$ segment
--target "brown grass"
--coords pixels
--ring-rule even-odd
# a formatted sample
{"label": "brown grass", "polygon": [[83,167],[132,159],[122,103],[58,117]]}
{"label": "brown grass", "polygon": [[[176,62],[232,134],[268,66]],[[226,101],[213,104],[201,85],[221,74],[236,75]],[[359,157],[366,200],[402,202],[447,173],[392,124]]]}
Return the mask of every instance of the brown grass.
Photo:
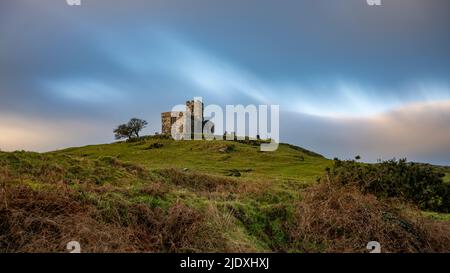
{"label": "brown grass", "polygon": [[[267,250],[283,252],[287,251],[320,252],[367,252],[366,246],[369,241],[379,241],[383,252],[450,252],[450,226],[448,222],[437,221],[422,217],[417,209],[403,202],[381,201],[371,194],[363,194],[355,186],[333,183],[328,179],[320,184],[304,189],[299,187],[289,192],[269,180],[253,181],[216,176],[174,169],[158,171],[159,176],[121,162],[107,156],[101,160],[134,174],[131,184],[114,183],[99,184],[89,181],[90,174],[80,175],[78,183],[65,181],[64,171],[56,167],[49,171],[32,169],[26,176],[0,165],[0,252],[67,252],[66,244],[71,241],[80,241],[83,252],[243,252]],[[177,189],[189,189],[191,195],[202,198],[178,200]],[[265,242],[269,248],[260,248],[256,240]],[[146,201],[156,199],[161,202],[161,206]],[[146,177],[137,184],[132,184],[137,177]],[[293,194],[303,195],[303,201],[298,198],[292,199]],[[248,199],[255,202],[243,202]]]}
{"label": "brown grass", "polygon": [[166,169],[158,171],[163,177],[167,177],[172,183],[178,186],[186,187],[197,192],[200,191],[208,192],[219,191],[235,191],[238,184],[239,183],[235,180],[219,176],[208,175],[200,173],[194,172],[184,172],[180,170],[176,169]]}
{"label": "brown grass", "polygon": [[423,218],[415,209],[409,209],[408,215],[396,209],[394,205],[379,201],[375,196],[362,194],[359,190],[351,186],[342,186],[331,183],[322,183],[306,191],[304,200],[298,205],[294,215],[294,224],[290,229],[290,238],[295,246],[306,252],[367,252],[366,246],[369,241],[378,241],[381,245],[383,252],[450,252],[450,226],[446,223],[441,223]]}
{"label": "brown grass", "polygon": [[118,201],[114,201],[109,211],[99,209],[91,203],[83,201],[76,192],[61,188],[50,191],[35,191],[26,186],[13,186],[0,192],[0,252],[67,252],[66,245],[70,240],[80,241],[83,252],[206,252],[226,250],[219,233],[210,226],[206,224],[205,219],[208,215],[177,202],[166,212],[158,208],[154,209],[142,204],[122,204]]}
{"label": "brown grass", "polygon": [[228,177],[206,174],[193,171],[185,171],[171,168],[173,169],[165,169],[157,171],[161,176],[167,178],[172,183],[178,186],[188,188],[195,192],[222,192],[246,194],[255,194],[268,191],[273,185],[273,181],[269,180],[241,180]]}

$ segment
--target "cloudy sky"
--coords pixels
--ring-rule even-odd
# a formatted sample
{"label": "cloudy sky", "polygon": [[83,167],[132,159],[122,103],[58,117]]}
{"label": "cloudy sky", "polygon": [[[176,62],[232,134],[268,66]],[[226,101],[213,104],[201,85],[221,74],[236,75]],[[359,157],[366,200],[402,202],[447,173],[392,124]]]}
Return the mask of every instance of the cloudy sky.
{"label": "cloudy sky", "polygon": [[410,160],[450,165],[450,0],[382,0],[382,7],[367,6],[366,0],[129,0],[82,0],[82,6],[68,6],[65,0],[1,0],[0,5],[0,149],[46,151],[71,146],[109,142],[113,141],[112,127],[135,116],[149,120],[148,134],[160,130],[160,113],[195,96],[202,96],[205,104],[280,104],[281,140],[299,145],[331,157],[350,158],[360,154],[365,161],[404,157]]}

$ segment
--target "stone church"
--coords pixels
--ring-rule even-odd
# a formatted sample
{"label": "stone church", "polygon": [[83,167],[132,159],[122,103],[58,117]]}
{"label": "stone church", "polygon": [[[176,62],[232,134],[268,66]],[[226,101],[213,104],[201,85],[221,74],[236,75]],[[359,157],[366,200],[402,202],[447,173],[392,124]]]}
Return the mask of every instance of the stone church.
{"label": "stone church", "polygon": [[[161,115],[162,131],[161,129],[162,134],[171,135],[172,126],[178,121],[179,126],[177,126],[178,134],[194,133],[195,125],[202,130],[205,123],[203,114],[204,110],[204,105],[202,101],[198,100],[191,100],[186,102],[186,112],[182,111],[178,112],[163,112]],[[190,129],[188,132],[186,125],[189,121],[186,119],[190,117]],[[198,132],[201,133],[202,131]]]}

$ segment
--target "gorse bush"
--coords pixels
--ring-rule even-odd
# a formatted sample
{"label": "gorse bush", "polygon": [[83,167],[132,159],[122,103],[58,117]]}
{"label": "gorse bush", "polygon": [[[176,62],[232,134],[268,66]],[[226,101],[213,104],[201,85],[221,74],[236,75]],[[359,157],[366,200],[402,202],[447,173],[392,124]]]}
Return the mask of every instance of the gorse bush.
{"label": "gorse bush", "polygon": [[370,193],[375,195],[380,198],[402,198],[415,204],[421,209],[445,212],[450,212],[450,185],[443,182],[444,174],[436,171],[436,169],[429,165],[414,163],[408,163],[406,159],[385,161],[375,164],[363,164],[352,160],[346,161],[335,159],[333,167],[327,170],[327,174],[328,178],[343,185],[350,184],[356,184],[363,193]]}

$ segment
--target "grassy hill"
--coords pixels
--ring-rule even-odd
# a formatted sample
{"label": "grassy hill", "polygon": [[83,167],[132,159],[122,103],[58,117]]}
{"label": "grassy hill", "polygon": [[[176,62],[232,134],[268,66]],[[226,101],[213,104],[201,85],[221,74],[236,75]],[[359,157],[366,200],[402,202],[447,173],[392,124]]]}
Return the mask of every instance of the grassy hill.
{"label": "grassy hill", "polygon": [[236,170],[240,172],[243,179],[268,179],[280,181],[294,181],[305,183],[315,181],[332,162],[322,156],[296,146],[281,144],[276,152],[270,153],[260,152],[260,147],[257,143],[251,144],[245,144],[237,142],[223,141],[175,141],[168,139],[149,139],[133,143],[121,142],[112,144],[98,145],[67,149],[52,154],[64,154],[80,158],[96,159],[103,156],[110,156],[125,162],[131,162],[149,170],[168,168],[188,168],[189,170],[225,176]]}
{"label": "grassy hill", "polygon": [[[135,142],[121,142],[67,149],[43,154],[26,152],[0,153],[0,252],[65,252],[67,241],[80,241],[83,252],[274,252],[331,252],[335,251],[366,252],[365,245],[370,240],[378,240],[385,245],[384,251],[450,251],[450,239],[441,234],[450,234],[449,224],[441,214],[431,212],[427,218],[417,215],[417,210],[404,203],[388,205],[372,196],[359,193],[352,188],[335,187],[328,183],[315,183],[334,162],[297,146],[282,144],[276,152],[260,152],[258,143],[227,141],[175,141],[161,137],[147,137]],[[372,221],[373,227],[364,226]]]}

